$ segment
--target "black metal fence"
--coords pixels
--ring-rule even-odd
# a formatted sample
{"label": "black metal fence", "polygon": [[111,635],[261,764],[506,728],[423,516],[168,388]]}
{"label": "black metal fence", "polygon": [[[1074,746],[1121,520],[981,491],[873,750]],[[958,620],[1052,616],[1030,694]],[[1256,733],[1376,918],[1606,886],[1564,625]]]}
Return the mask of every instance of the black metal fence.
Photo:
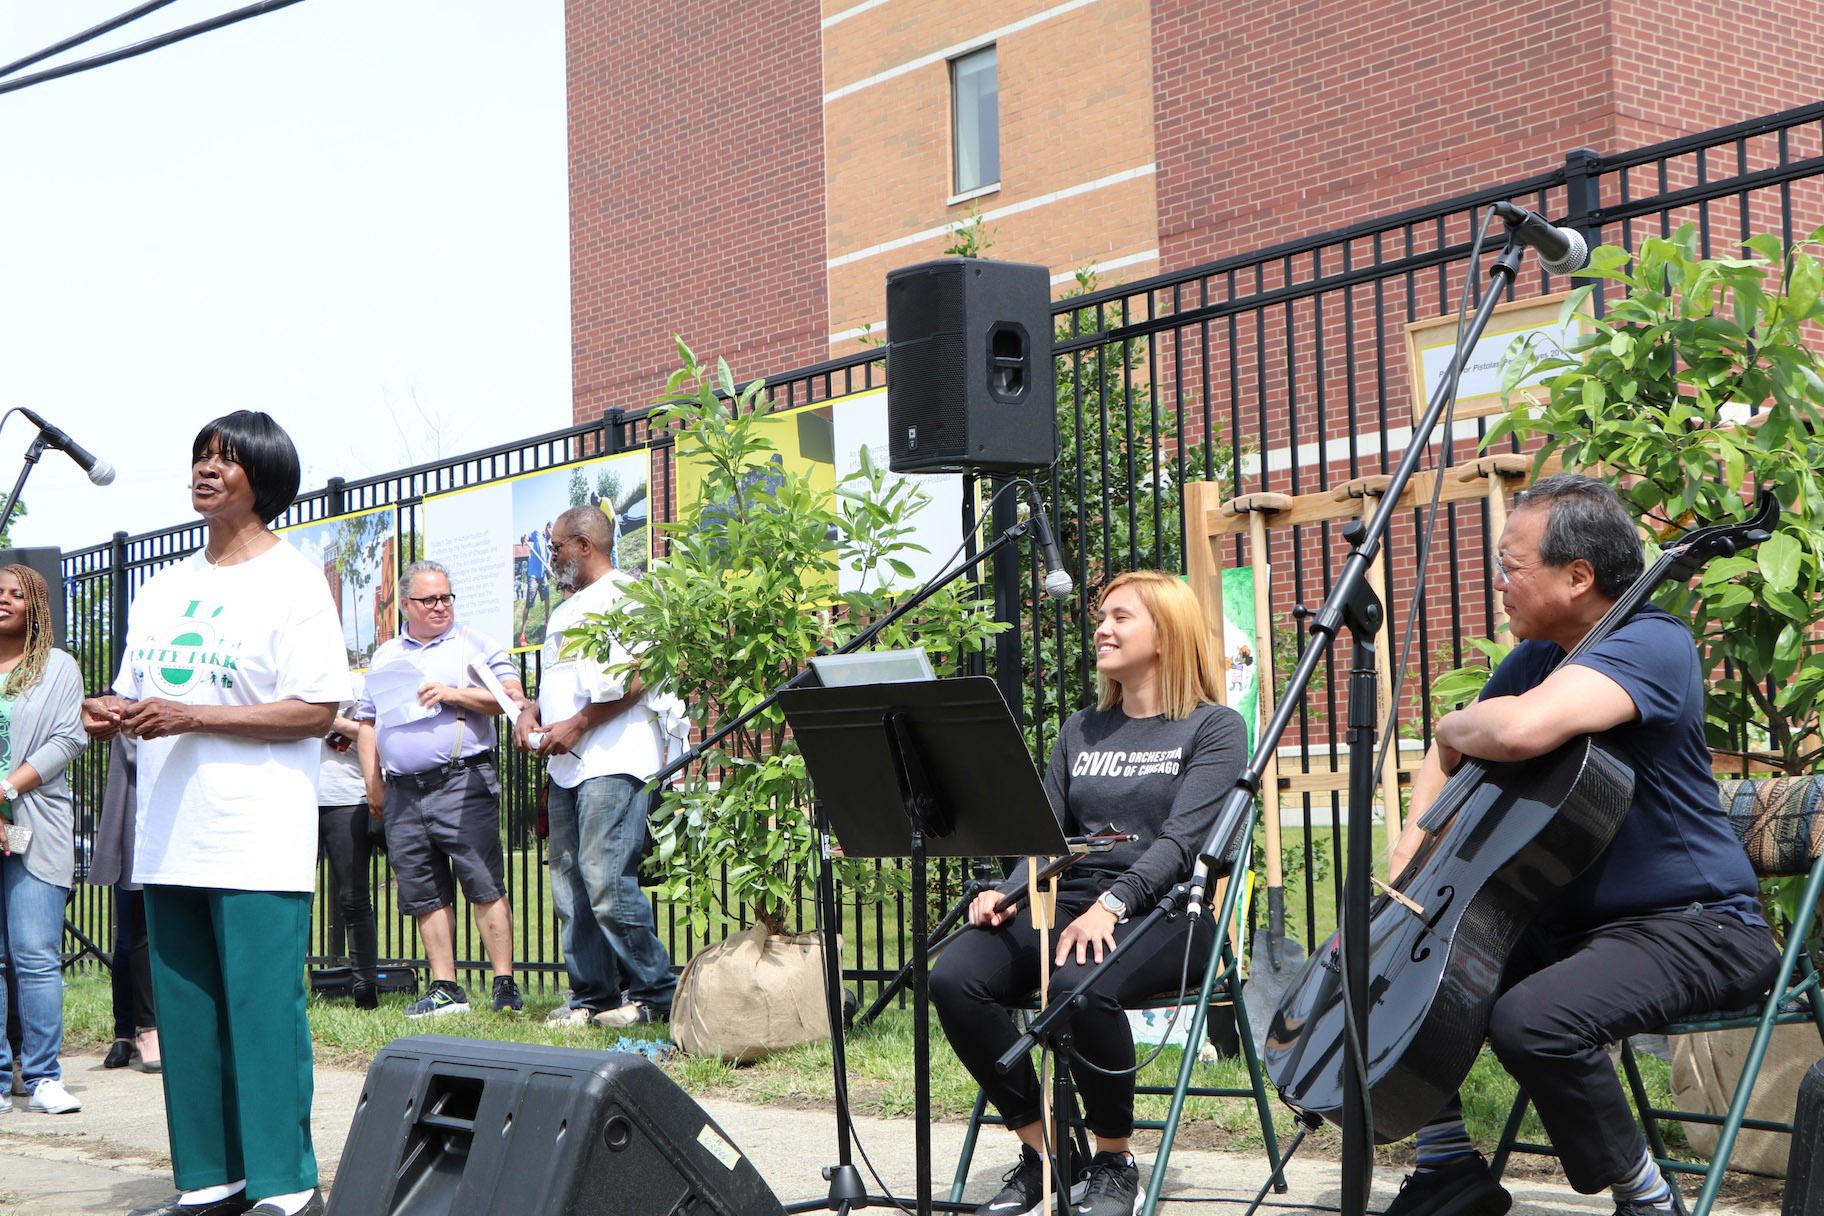
{"label": "black metal fence", "polygon": [[[1690,222],[1707,254],[1733,251],[1752,233],[1773,232],[1789,242],[1824,223],[1824,103],[1612,156],[1576,149],[1557,170],[1239,257],[1063,299],[1055,307],[1062,460],[1043,476],[1079,590],[1075,603],[1054,606],[1040,597],[1034,568],[998,598],[1019,627],[995,658],[1005,687],[1017,666],[1035,757],[1093,687],[1088,595],[1111,572],[1139,566],[1185,568],[1183,487],[1190,480],[1218,480],[1230,491],[1316,492],[1390,468],[1409,439],[1413,414],[1405,326],[1456,311],[1474,226],[1487,203],[1508,199],[1624,247]],[[1465,639],[1494,633],[1490,536],[1482,505],[1445,506],[1423,597],[1414,597],[1416,511],[1389,534],[1387,602],[1395,638],[1416,618],[1403,728],[1417,746],[1429,737],[1432,677],[1466,662]],[[327,487],[300,497],[282,523],[293,524],[392,503],[402,535],[413,533],[426,496],[631,448],[650,450],[654,521],[673,500],[672,442],[640,408],[449,461]],[[108,682],[132,591],[153,571],[202,543],[200,524],[112,540],[65,556],[71,640],[92,689]],[[541,844],[530,831],[536,775],[523,756],[506,761],[503,799],[516,921],[516,958],[537,978],[561,972],[556,926],[548,910]],[[1299,643],[1298,608],[1320,603],[1345,553],[1335,525],[1318,524],[1271,539],[1274,644],[1289,659]],[[826,403],[886,382],[884,354],[872,348],[771,379],[775,409]],[[844,901],[856,984],[878,983],[901,964],[908,918],[903,898],[883,904]],[[1339,679],[1326,678],[1300,708],[1283,763],[1295,771],[1336,764]],[[1306,874],[1326,869],[1340,882],[1342,841],[1322,835],[1339,811],[1336,796],[1304,795],[1288,808],[1289,839],[1302,842]],[[395,909],[379,860],[373,873],[383,958],[417,961],[415,927]],[[87,887],[74,895],[73,923],[93,940],[109,942],[110,893]],[[100,794],[101,760],[91,753],[77,765],[78,828],[89,833]],[[1434,467],[1466,458],[1492,419],[1464,420],[1433,452]],[[703,944],[661,907],[661,929],[679,962]],[[1568,290],[1570,284],[1530,267],[1513,293],[1523,299]],[[466,967],[479,964],[473,927],[465,916],[458,949]],[[1301,924],[1308,936],[1322,896],[1309,882]],[[333,954],[326,920],[312,946],[317,957]],[[1325,666],[1327,677],[1345,669],[1342,651]],[[537,681],[537,656],[528,655],[527,681]]]}

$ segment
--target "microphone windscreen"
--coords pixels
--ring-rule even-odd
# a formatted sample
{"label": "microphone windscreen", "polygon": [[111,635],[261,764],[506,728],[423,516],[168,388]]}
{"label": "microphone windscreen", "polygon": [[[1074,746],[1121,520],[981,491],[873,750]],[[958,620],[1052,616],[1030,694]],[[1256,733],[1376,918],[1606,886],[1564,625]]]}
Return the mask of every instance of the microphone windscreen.
{"label": "microphone windscreen", "polygon": [[92,483],[98,486],[105,486],[111,484],[115,478],[115,470],[111,463],[104,460],[97,459],[94,465],[89,471],[88,476]]}

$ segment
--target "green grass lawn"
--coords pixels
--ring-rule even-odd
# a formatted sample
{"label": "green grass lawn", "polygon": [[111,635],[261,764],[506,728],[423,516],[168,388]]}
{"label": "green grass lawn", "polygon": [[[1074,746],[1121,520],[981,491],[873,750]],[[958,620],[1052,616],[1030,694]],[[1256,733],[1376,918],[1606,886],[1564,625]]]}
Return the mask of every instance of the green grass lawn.
{"label": "green grass lawn", "polygon": [[[610,1032],[590,1027],[546,1027],[542,1018],[557,1003],[555,996],[529,998],[525,1015],[515,1017],[482,1012],[438,1019],[433,1027],[405,1020],[403,997],[386,997],[377,1011],[358,1011],[345,1001],[311,1000],[310,1020],[321,1063],[363,1069],[383,1046],[400,1037],[424,1032],[585,1048],[605,1047],[624,1033],[638,1039],[662,1039],[668,1029],[661,1025]],[[687,1092],[754,1103],[826,1108],[834,1104],[830,1045],[823,1041],[780,1052],[758,1063],[737,1067],[712,1059],[676,1056],[664,1065],[667,1074]],[[856,1114],[908,1118],[914,1109],[912,1019],[908,1011],[892,1010],[846,1039],[851,1101]],[[1186,1104],[1184,1143],[1238,1151],[1258,1150],[1263,1140],[1250,1102],[1234,1099],[1195,1099]],[[1465,1118],[1472,1135],[1485,1148],[1493,1146],[1515,1095],[1515,1085],[1486,1051],[1464,1085]],[[101,1051],[112,1037],[109,992],[106,976],[84,975],[71,979],[66,994],[66,1043],[76,1050]],[[932,1020],[932,1109],[936,1118],[966,1119],[977,1092]],[[1201,1084],[1245,1086],[1247,1069],[1236,1059],[1199,1066],[1194,1075]],[[1182,1057],[1177,1048],[1167,1048],[1144,1075],[1146,1083],[1172,1084]],[[1643,1057],[1643,1071],[1656,1103],[1668,1099],[1668,1066]],[[1141,1096],[1135,1109],[1141,1117],[1164,1117],[1167,1098]],[[1284,1108],[1274,1105],[1279,1136],[1290,1136],[1295,1125]],[[1409,1158],[1409,1149],[1399,1145],[1384,1151],[1388,1161]],[[1336,1136],[1326,1128],[1314,1143],[1335,1147]],[[1543,1133],[1529,1114],[1527,1136],[1537,1140]]]}

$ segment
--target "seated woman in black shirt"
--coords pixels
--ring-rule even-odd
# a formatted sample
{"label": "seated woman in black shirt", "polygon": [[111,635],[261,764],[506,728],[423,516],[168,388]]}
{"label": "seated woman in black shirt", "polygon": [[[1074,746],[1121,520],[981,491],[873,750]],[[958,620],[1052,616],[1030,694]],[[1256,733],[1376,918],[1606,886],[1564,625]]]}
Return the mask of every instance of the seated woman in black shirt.
{"label": "seated woman in black shirt", "polygon": [[[1139,838],[1067,869],[1057,901],[1058,932],[1050,997],[1054,1002],[1075,989],[1089,969],[1129,932],[1128,913],[1142,914],[1191,870],[1195,855],[1246,758],[1246,730],[1240,715],[1216,703],[1222,670],[1194,595],[1177,576],[1157,570],[1121,574],[1103,590],[1095,636],[1099,702],[1067,720],[1051,755],[1043,783],[1067,835],[1117,830]],[[1042,1206],[1040,1086],[1030,1062],[1003,1077],[993,1065],[1018,1037],[1005,1006],[1029,997],[1041,978],[1038,936],[1026,907],[1011,916],[998,910],[999,892],[981,894],[969,910],[969,922],[984,931],[963,936],[941,956],[930,977],[931,996],[951,1045],[1024,1147],[1002,1190],[977,1211],[994,1216],[1021,1216]],[[1155,930],[1096,987],[1070,1021],[1078,1052],[1092,1064],[1116,1074],[1135,1065],[1134,1043],[1123,1005],[1177,987],[1189,925],[1181,920],[1175,929]],[[1133,1126],[1134,1077],[1079,1069],[1075,1076],[1097,1150],[1075,1210],[1081,1216],[1130,1216],[1140,1198],[1137,1166],[1128,1148]],[[1207,916],[1196,920],[1193,967],[1206,958],[1214,928]]]}

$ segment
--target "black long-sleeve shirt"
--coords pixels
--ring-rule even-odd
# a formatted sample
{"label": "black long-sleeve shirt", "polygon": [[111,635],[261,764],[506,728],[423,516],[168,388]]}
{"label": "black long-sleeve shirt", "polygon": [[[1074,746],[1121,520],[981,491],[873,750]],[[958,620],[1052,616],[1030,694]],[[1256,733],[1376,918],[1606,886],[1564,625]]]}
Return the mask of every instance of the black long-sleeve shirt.
{"label": "black long-sleeve shirt", "polygon": [[1054,747],[1043,783],[1067,835],[1105,831],[1111,824],[1120,832],[1137,834],[1139,839],[1087,857],[1066,873],[1072,885],[1091,881],[1100,890],[1110,891],[1134,913],[1144,912],[1173,885],[1189,875],[1195,856],[1246,759],[1246,729],[1240,714],[1226,707],[1205,703],[1183,719],[1129,717],[1118,705],[1108,710],[1084,709],[1067,720]]}

